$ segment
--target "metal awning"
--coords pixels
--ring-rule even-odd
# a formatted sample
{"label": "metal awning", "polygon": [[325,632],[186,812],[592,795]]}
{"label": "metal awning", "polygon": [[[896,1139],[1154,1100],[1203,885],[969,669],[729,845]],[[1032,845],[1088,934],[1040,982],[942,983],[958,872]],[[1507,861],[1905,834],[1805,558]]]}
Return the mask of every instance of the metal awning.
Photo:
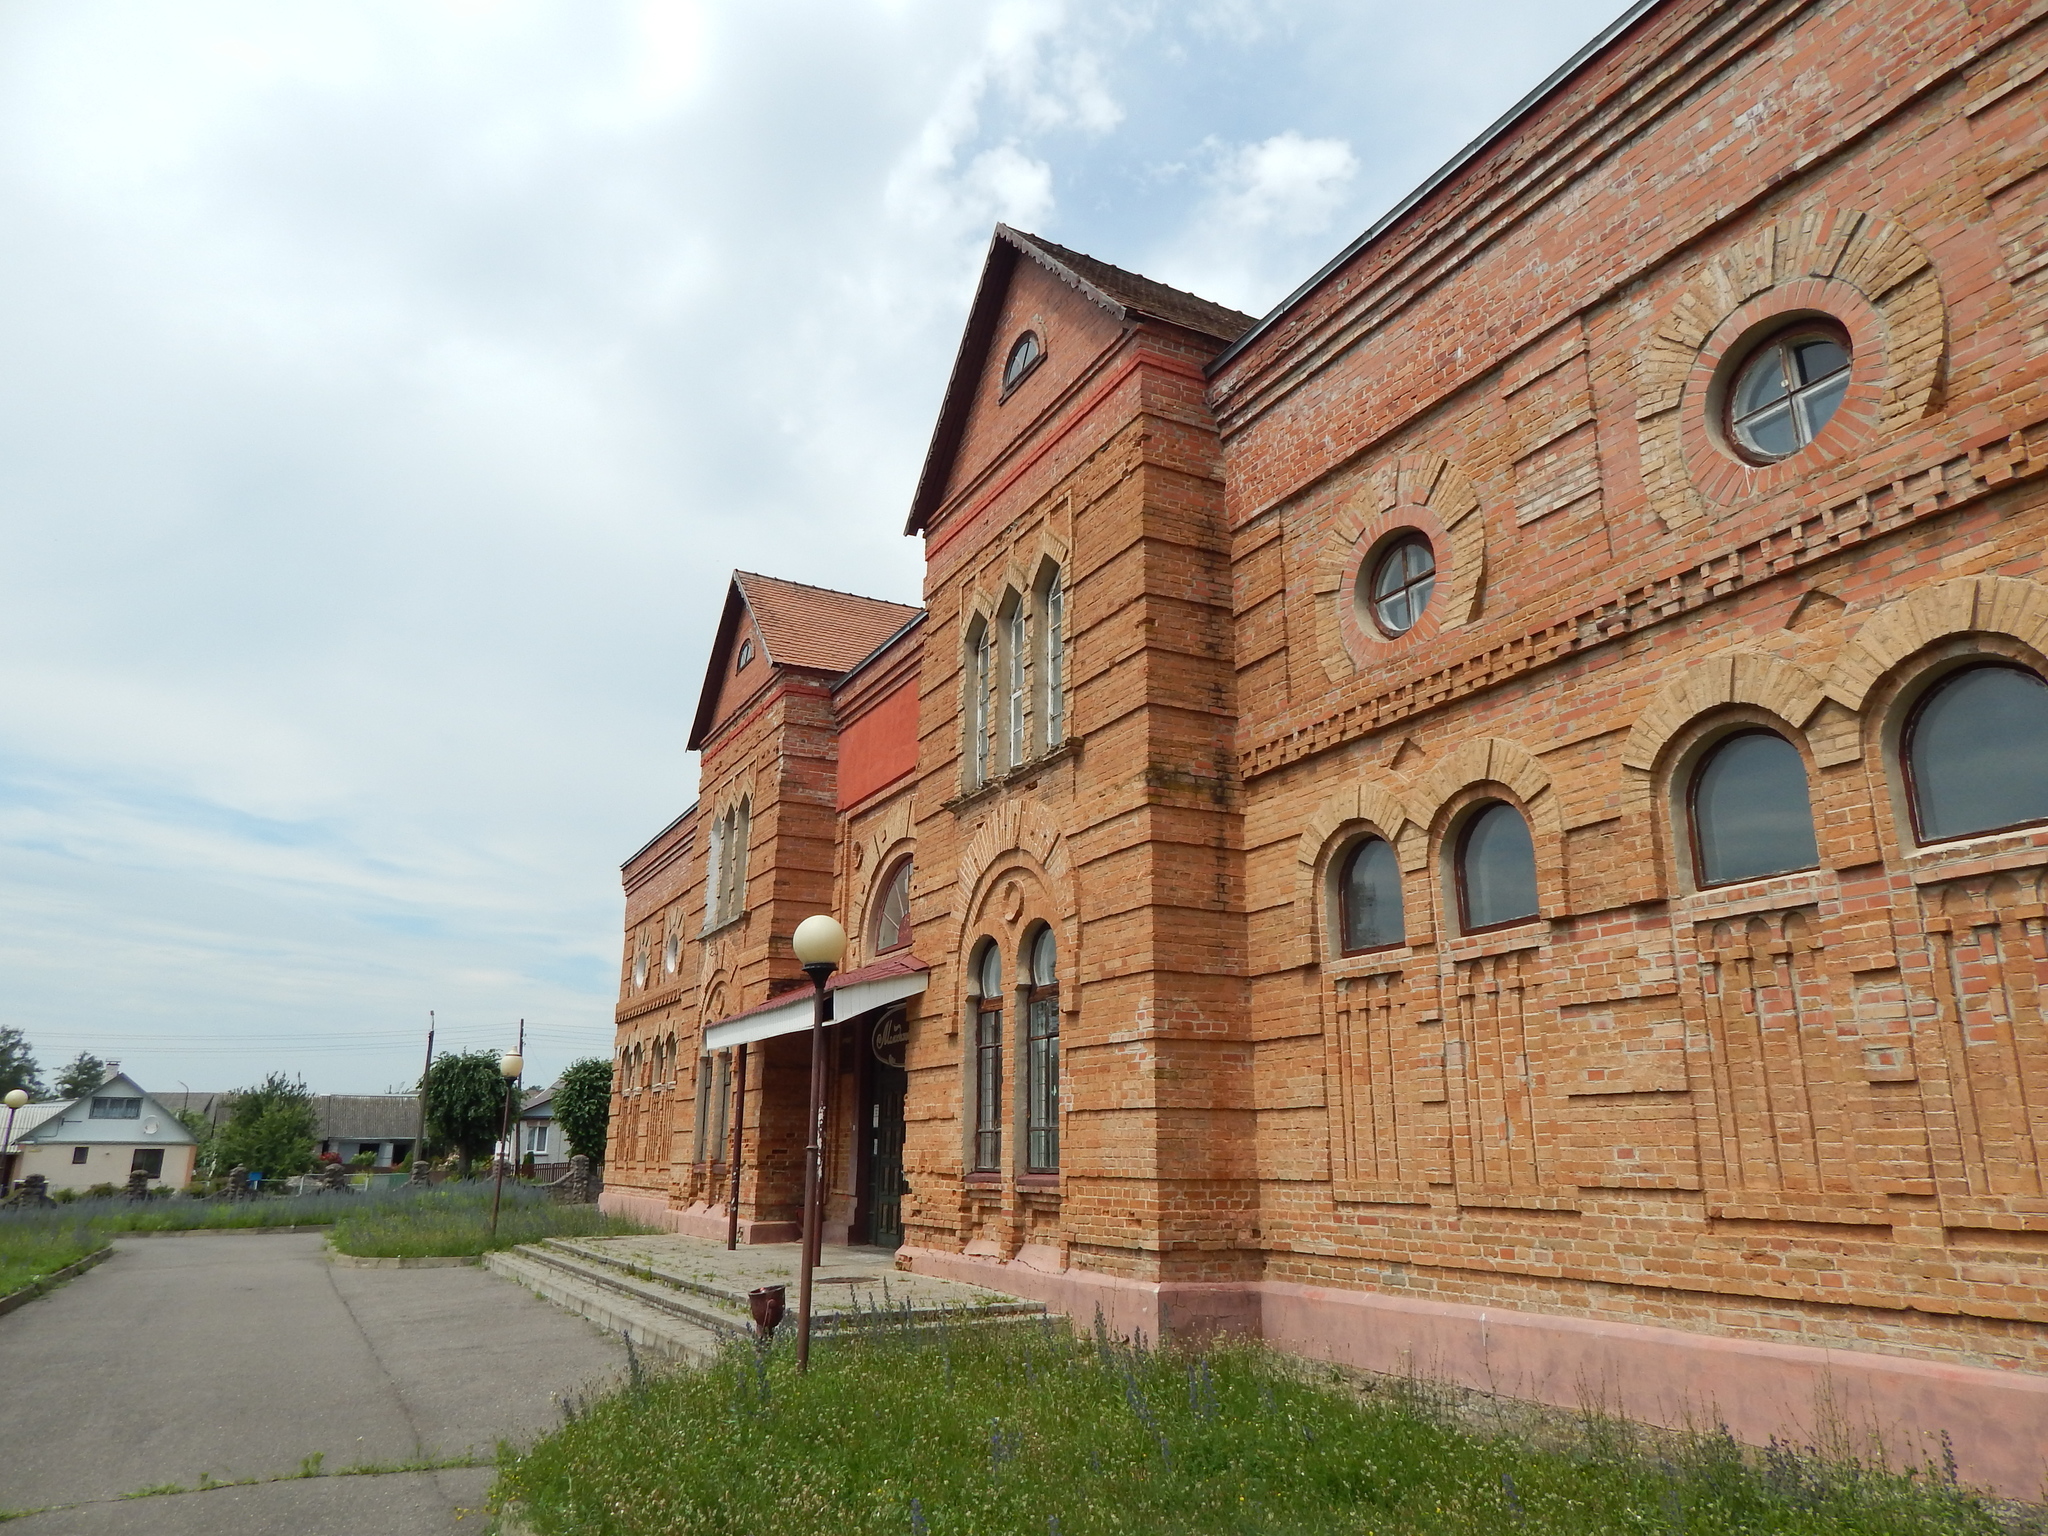
{"label": "metal awning", "polygon": [[[923,993],[928,987],[928,966],[915,958],[889,959],[834,977],[828,989],[828,1020],[845,1020]],[[812,1025],[814,1006],[813,993],[804,989],[709,1027],[705,1034],[704,1051],[717,1051],[807,1030]]]}

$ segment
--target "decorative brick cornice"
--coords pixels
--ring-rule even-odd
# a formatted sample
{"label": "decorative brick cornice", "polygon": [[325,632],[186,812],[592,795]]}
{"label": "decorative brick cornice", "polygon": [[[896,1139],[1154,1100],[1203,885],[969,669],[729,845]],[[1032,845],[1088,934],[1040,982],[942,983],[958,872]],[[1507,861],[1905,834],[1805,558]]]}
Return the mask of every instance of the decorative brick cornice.
{"label": "decorative brick cornice", "polygon": [[1251,744],[1242,758],[1247,781],[1619,639],[1804,567],[1924,518],[1955,509],[2005,485],[2048,472],[2048,421],[2041,420],[1981,446],[1947,453],[1930,463],[1788,519],[1755,538],[1653,578],[1583,595],[1560,594],[1561,617],[1328,713],[1297,712],[1291,721]]}

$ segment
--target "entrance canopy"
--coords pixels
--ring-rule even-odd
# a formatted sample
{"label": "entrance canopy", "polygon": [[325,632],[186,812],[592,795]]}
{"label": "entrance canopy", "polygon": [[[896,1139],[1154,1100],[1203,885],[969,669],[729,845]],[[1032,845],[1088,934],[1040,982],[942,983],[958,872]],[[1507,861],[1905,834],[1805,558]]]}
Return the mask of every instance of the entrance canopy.
{"label": "entrance canopy", "polygon": [[[827,983],[827,1021],[849,1019],[926,991],[929,965],[911,954],[886,957],[858,970],[835,974]],[[786,994],[713,1025],[705,1033],[704,1050],[717,1051],[807,1030],[813,1022],[814,998],[808,989]]]}

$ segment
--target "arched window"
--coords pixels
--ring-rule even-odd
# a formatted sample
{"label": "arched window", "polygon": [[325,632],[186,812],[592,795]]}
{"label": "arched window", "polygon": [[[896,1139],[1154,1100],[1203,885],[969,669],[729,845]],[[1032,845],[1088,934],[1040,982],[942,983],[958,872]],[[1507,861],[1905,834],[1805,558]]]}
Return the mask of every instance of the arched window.
{"label": "arched window", "polygon": [[743,798],[714,822],[709,843],[706,878],[706,929],[714,928],[741,915],[745,909],[748,845],[750,833],[750,800]]}
{"label": "arched window", "polygon": [[1065,733],[1064,665],[1064,599],[1061,573],[1055,568],[1043,589],[1039,624],[1040,638],[1041,695],[1043,702],[1043,737],[1045,749],[1049,751],[1063,744]]}
{"label": "arched window", "polygon": [[1407,632],[1421,618],[1432,593],[1436,575],[1435,554],[1429,540],[1419,532],[1410,532],[1387,545],[1370,566],[1370,609],[1374,621],[1383,633],[1391,638]]}
{"label": "arched window", "polygon": [[1030,989],[1028,998],[1026,1071],[1027,1127],[1027,1171],[1034,1173],[1058,1172],[1059,1144],[1059,1011],[1055,937],[1050,927],[1041,928],[1028,947]]}
{"label": "arched window", "polygon": [[1013,595],[1004,622],[1003,658],[1004,690],[1002,720],[1003,764],[1007,769],[1019,766],[1026,758],[1026,623],[1024,602]]}
{"label": "arched window", "polygon": [[1347,954],[1400,945],[1405,939],[1400,872],[1393,848],[1384,838],[1370,836],[1355,844],[1344,857],[1339,869],[1338,898],[1342,951]]}
{"label": "arched window", "polygon": [[910,899],[912,861],[906,858],[897,865],[885,885],[875,925],[873,945],[875,953],[880,954],[905,946],[911,942]]}
{"label": "arched window", "polygon": [[1456,861],[1456,880],[1463,931],[1472,932],[1506,926],[1534,918],[1539,912],[1533,845],[1526,821],[1518,810],[1502,801],[1491,802],[1469,819],[1460,838]]}
{"label": "arched window", "polygon": [[671,931],[666,938],[663,951],[664,970],[673,976],[679,968],[682,944],[681,935],[676,931]]}
{"label": "arched window", "polygon": [[2048,685],[2034,672],[2008,663],[1973,666],[1945,677],[1920,699],[1908,723],[1903,753],[1917,838],[1925,843],[2048,821]]}
{"label": "arched window", "polygon": [[979,621],[970,633],[965,706],[963,713],[968,787],[977,787],[987,781],[990,763],[989,718],[989,693],[993,680],[992,638],[988,624]]}
{"label": "arched window", "polygon": [[1032,370],[1043,357],[1043,349],[1035,332],[1027,330],[1015,340],[1006,360],[1002,386],[1005,392],[1015,388]]}
{"label": "arched window", "polygon": [[1794,745],[1772,731],[1756,730],[1735,734],[1715,746],[1700,763],[1691,783],[1690,808],[1698,884],[1708,887],[1816,867],[1818,860],[1805,765]]}
{"label": "arched window", "polygon": [[975,968],[973,1008],[975,1052],[974,1071],[975,1080],[974,1169],[978,1172],[997,1172],[1001,1169],[1002,1047],[1003,1008],[1000,953],[994,941],[984,941]]}

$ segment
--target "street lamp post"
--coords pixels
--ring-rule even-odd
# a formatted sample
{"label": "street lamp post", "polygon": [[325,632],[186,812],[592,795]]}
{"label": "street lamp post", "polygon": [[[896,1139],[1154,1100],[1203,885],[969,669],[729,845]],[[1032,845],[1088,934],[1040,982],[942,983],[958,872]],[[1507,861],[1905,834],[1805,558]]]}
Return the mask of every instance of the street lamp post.
{"label": "street lamp post", "polygon": [[842,926],[829,915],[815,914],[798,925],[792,940],[795,953],[814,988],[814,1008],[811,1035],[810,1132],[806,1155],[800,1274],[797,1361],[799,1372],[807,1372],[811,1326],[813,1275],[822,1217],[825,1105],[825,1064],[823,1027],[827,1016],[827,981],[846,952],[847,936]]}
{"label": "street lamp post", "polygon": [[497,1161],[490,1231],[493,1240],[497,1232],[505,1165],[510,1150],[506,1143],[511,1124],[511,1106],[515,1084],[523,1069],[523,1058],[519,1052],[505,1052],[501,1057],[499,1069],[505,1081],[505,1098],[501,1119],[500,1154]]}
{"label": "street lamp post", "polygon": [[7,1106],[8,1114],[5,1135],[0,1137],[0,1154],[6,1158],[4,1176],[0,1176],[0,1197],[11,1192],[13,1164],[15,1153],[12,1149],[13,1128],[16,1112],[29,1102],[29,1096],[23,1089],[15,1088],[7,1093],[0,1100]]}

